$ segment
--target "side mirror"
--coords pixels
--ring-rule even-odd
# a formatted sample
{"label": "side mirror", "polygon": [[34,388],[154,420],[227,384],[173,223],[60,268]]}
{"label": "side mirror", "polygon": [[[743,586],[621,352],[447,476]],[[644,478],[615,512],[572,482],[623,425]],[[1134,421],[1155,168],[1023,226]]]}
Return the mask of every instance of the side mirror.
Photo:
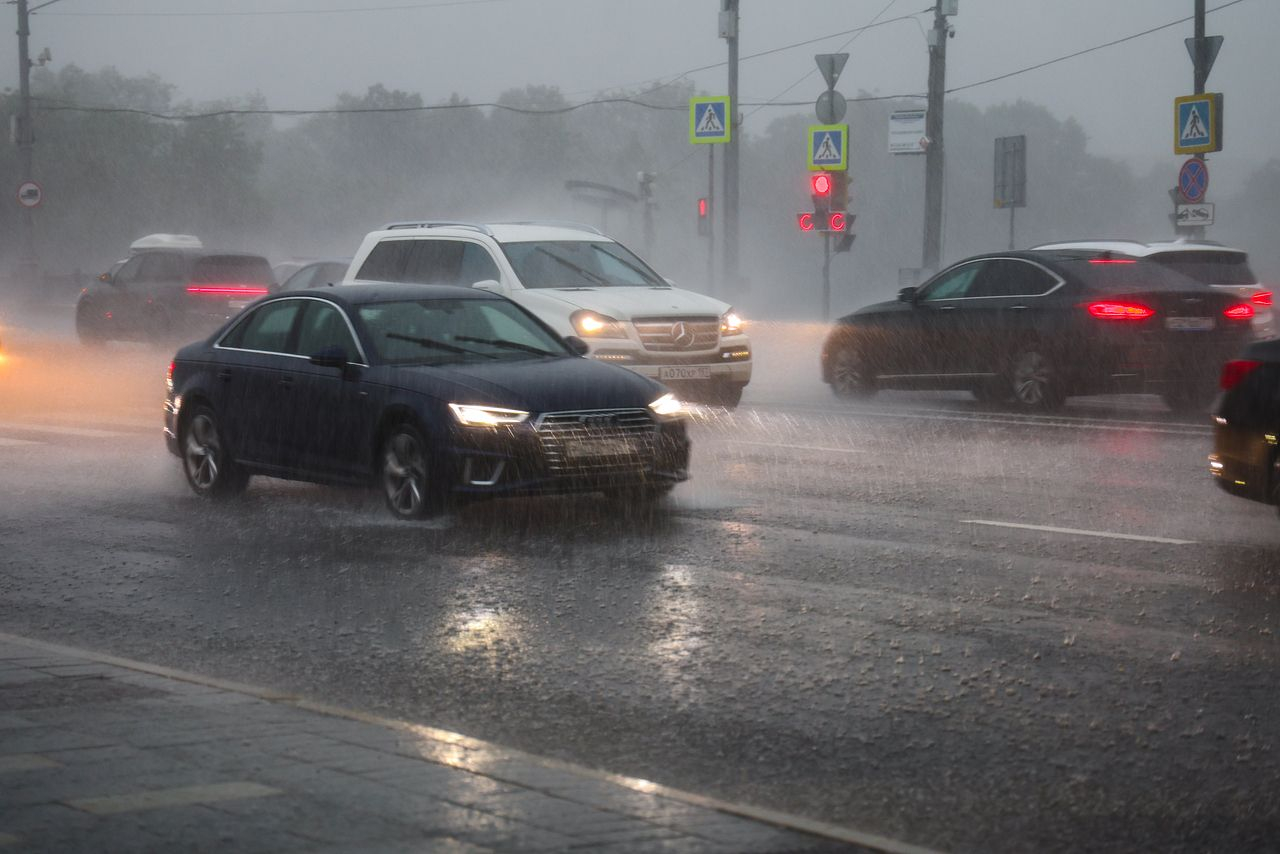
{"label": "side mirror", "polygon": [[589,344],[579,337],[571,335],[564,338],[564,342],[572,353],[577,356],[584,356],[588,354],[590,349]]}
{"label": "side mirror", "polygon": [[904,287],[898,293],[897,298],[899,301],[911,303],[915,301],[918,291],[918,287]]}
{"label": "side mirror", "polygon": [[113,275],[109,272],[105,272],[100,274],[96,277],[98,281],[109,284],[113,282]]}
{"label": "side mirror", "polygon": [[308,359],[310,363],[321,367],[336,368],[344,368],[348,362],[348,356],[344,348],[340,346],[331,346],[310,355]]}
{"label": "side mirror", "polygon": [[489,279],[474,282],[471,287],[474,289],[497,293],[502,293],[502,286],[497,280]]}

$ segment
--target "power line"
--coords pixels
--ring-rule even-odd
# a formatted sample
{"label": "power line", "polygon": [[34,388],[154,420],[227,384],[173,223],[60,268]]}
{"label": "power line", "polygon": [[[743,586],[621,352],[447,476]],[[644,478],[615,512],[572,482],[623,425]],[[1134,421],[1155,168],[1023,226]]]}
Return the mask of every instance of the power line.
{"label": "power line", "polygon": [[406,11],[497,3],[516,2],[521,0],[435,0],[431,2],[421,2],[369,7],[348,7],[317,9],[227,11],[155,12],[61,12],[47,13],[51,16],[66,17],[113,17],[128,18],[151,17],[252,17],[339,14],[373,12]]}

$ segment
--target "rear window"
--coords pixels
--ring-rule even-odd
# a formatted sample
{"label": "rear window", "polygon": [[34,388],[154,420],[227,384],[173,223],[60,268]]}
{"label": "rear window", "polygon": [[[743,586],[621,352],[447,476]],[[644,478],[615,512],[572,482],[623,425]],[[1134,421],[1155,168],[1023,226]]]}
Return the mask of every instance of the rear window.
{"label": "rear window", "polygon": [[1107,257],[1060,259],[1058,265],[1081,280],[1089,289],[1106,294],[1117,294],[1143,290],[1202,290],[1202,285],[1188,277],[1152,261],[1121,256],[1109,255]]}
{"label": "rear window", "polygon": [[1242,252],[1209,251],[1184,251],[1153,254],[1148,258],[1206,285],[1253,285],[1258,281],[1249,267],[1247,254]]}
{"label": "rear window", "polygon": [[241,284],[274,285],[275,281],[273,271],[265,258],[256,256],[222,255],[201,257],[196,263],[192,275],[193,282],[204,284]]}

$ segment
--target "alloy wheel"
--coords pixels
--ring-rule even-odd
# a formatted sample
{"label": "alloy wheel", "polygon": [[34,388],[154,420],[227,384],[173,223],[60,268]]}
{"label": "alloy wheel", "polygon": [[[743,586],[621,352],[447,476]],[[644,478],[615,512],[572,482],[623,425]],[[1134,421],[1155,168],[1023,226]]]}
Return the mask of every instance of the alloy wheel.
{"label": "alloy wheel", "polygon": [[1013,364],[1010,377],[1010,382],[1015,400],[1023,406],[1034,408],[1051,406],[1055,399],[1053,388],[1053,372],[1048,360],[1040,351],[1028,350],[1019,354]]}
{"label": "alloy wheel", "polygon": [[213,418],[208,413],[202,412],[193,417],[187,429],[184,451],[184,460],[188,477],[193,487],[200,492],[211,492],[218,485],[222,462],[222,448]]}
{"label": "alloy wheel", "polygon": [[845,398],[870,395],[875,389],[867,369],[865,360],[859,351],[851,346],[842,346],[835,352],[831,369],[831,383],[833,391],[837,396]]}
{"label": "alloy wheel", "polygon": [[392,434],[384,446],[382,472],[384,492],[389,509],[400,518],[419,518],[427,514],[428,507],[428,465],[422,441],[416,433],[403,427]]}

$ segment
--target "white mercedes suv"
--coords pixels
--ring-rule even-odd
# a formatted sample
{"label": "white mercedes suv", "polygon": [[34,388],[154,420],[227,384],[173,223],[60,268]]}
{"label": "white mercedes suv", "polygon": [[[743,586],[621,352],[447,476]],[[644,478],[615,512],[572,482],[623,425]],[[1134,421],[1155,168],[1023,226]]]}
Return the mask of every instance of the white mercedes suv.
{"label": "white mercedes suv", "polygon": [[344,277],[344,284],[383,282],[460,285],[500,293],[527,309],[562,336],[578,336],[588,344],[590,357],[624,367],[667,384],[687,399],[735,407],[752,373],[752,351],[741,319],[726,302],[675,287],[622,245],[588,226],[552,222],[468,223],[435,221],[392,223],[365,236]]}

